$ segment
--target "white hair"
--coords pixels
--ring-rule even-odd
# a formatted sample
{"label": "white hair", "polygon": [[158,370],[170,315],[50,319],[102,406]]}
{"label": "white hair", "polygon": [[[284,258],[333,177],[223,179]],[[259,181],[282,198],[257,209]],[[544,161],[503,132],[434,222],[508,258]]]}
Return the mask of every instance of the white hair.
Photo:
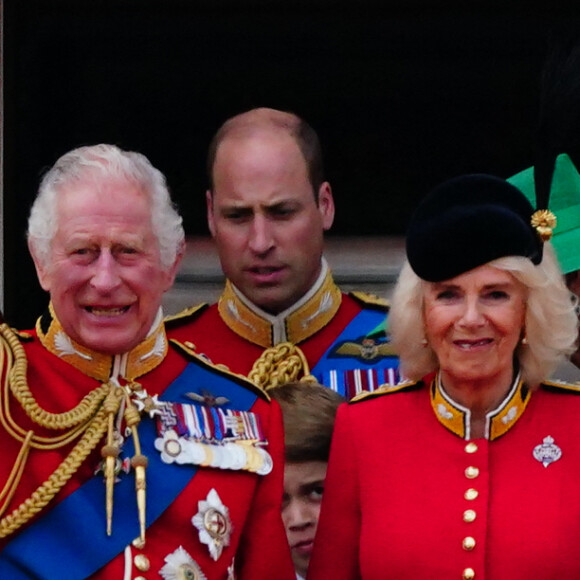
{"label": "white hair", "polygon": [[162,267],[166,269],[171,267],[183,245],[185,237],[181,217],[172,202],[164,175],[150,163],[144,155],[136,152],[124,151],[114,145],[100,144],[92,146],[85,146],[72,150],[60,157],[44,176],[40,184],[38,194],[32,206],[28,223],[28,238],[38,259],[47,266],[50,255],[50,246],[58,227],[57,218],[57,200],[64,187],[88,178],[105,181],[111,178],[121,178],[136,184],[148,196],[150,203],[152,229],[158,240]]}
{"label": "white hair", "polygon": [[[518,256],[509,256],[494,260],[487,265],[510,273],[527,288],[525,323],[527,345],[518,345],[515,354],[519,362],[523,378],[529,386],[534,386],[547,379],[563,358],[573,353],[578,334],[578,322],[570,291],[566,288],[563,276],[550,243],[545,243],[542,263],[535,266],[529,259]],[[393,347],[399,356],[402,374],[409,379],[417,380],[439,368],[436,354],[429,345],[425,345],[425,331],[423,314],[425,282],[416,275],[406,261],[400,274],[393,295],[388,324]]]}

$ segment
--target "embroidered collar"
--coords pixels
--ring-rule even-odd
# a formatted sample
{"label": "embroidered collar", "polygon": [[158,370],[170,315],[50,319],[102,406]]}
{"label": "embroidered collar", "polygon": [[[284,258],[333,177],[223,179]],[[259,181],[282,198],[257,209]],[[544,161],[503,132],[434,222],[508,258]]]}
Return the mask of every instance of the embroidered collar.
{"label": "embroidered collar", "polygon": [[110,355],[88,349],[73,341],[64,331],[54,312],[51,303],[48,313],[37,320],[36,329],[39,338],[44,347],[52,353],[73,366],[85,374],[102,382],[107,382],[112,375],[121,376],[130,382],[150,371],[161,363],[167,353],[168,347],[161,309],[157,314],[151,330],[143,342],[127,353],[120,355]]}
{"label": "embroidered collar", "polygon": [[[497,408],[486,415],[485,439],[494,440],[506,433],[517,421],[522,415],[531,397],[531,391],[524,385],[519,372],[512,387],[506,397]],[[465,407],[452,400],[444,390],[438,373],[431,382],[430,389],[430,400],[437,419],[450,431],[462,438],[467,440],[471,438],[470,429],[471,411]]]}
{"label": "embroidered collar", "polygon": [[232,283],[228,280],[218,303],[218,309],[221,317],[232,330],[245,339],[264,348],[268,348],[285,341],[298,344],[313,335],[330,321],[339,309],[343,297],[339,289],[335,284],[326,262],[323,258],[321,273],[317,281],[306,295],[295,304],[276,316],[268,314],[247,300]]}

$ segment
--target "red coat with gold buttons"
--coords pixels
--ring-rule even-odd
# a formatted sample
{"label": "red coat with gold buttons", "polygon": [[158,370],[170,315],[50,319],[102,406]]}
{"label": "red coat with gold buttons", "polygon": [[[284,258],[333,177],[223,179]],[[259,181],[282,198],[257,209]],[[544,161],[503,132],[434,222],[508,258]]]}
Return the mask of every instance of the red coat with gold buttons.
{"label": "red coat with gold buttons", "polygon": [[319,525],[308,580],[371,580],[428,578],[434,580],[470,579],[483,580],[559,580],[580,578],[580,388],[567,385],[545,384],[532,393],[523,384],[515,384],[505,402],[489,417],[488,438],[471,440],[467,431],[466,411],[442,396],[434,380],[415,383],[376,393],[339,408]]}

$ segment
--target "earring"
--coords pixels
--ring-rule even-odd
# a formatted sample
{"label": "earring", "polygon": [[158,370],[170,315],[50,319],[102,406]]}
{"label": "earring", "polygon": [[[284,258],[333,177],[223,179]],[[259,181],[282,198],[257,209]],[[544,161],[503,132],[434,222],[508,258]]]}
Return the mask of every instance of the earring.
{"label": "earring", "polygon": [[528,340],[526,336],[527,335],[524,335],[521,340],[521,344],[524,345],[528,345]]}
{"label": "earring", "polygon": [[427,347],[428,345],[428,340],[425,338],[424,337],[421,341],[421,345],[424,347]]}

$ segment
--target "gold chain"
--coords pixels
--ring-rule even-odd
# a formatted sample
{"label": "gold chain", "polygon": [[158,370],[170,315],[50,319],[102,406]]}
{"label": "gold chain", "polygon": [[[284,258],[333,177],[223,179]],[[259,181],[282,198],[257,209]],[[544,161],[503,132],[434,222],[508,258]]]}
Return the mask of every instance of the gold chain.
{"label": "gold chain", "polygon": [[310,374],[309,366],[303,351],[297,346],[288,342],[284,342],[265,350],[259,358],[255,361],[251,370],[248,374],[248,378],[261,388],[266,391],[277,386],[298,380],[301,373],[303,376],[300,380],[315,380]]}

